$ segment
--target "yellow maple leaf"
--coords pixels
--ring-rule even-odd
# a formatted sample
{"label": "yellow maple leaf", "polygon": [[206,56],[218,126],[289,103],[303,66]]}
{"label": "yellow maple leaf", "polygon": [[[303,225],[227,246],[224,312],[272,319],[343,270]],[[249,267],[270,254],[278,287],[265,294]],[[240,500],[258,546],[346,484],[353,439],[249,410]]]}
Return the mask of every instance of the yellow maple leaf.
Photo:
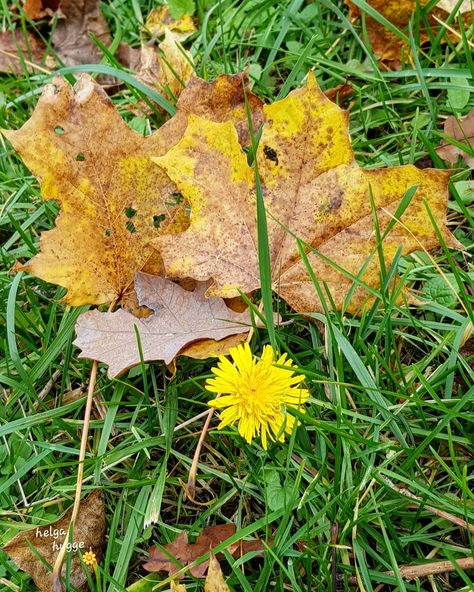
{"label": "yellow maple leaf", "polygon": [[[326,283],[337,308],[341,308],[355,278],[366,264],[361,280],[370,288],[376,288],[381,282],[370,196],[371,190],[382,235],[390,223],[406,191],[416,184],[417,191],[403,215],[383,242],[385,262],[389,266],[400,245],[405,255],[421,246],[428,249],[439,243],[427,210],[429,208],[447,245],[458,246],[446,226],[446,218],[448,171],[420,170],[411,165],[388,169],[363,170],[356,164],[351,147],[346,113],[325,97],[311,73],[306,87],[292,92],[287,98],[264,107],[264,122],[257,157],[267,215],[269,245],[274,289],[297,311],[321,310],[321,303],[307,270],[299,255],[295,235],[320,253],[308,252],[308,258],[319,281]],[[183,138],[164,155],[154,159],[170,176],[190,203],[191,212],[189,229],[175,236],[160,236],[152,242],[160,250],[168,274],[173,277],[192,277],[200,281],[215,280],[207,294],[229,297],[258,288],[260,284],[257,250],[257,233],[255,199],[255,174],[238,142],[232,122],[213,123],[191,116]],[[368,297],[367,291],[359,286],[352,294],[349,310],[358,311]],[[328,259],[344,270],[346,274],[329,264]]]}
{"label": "yellow maple leaf", "polygon": [[[249,137],[243,98],[248,81],[247,75],[221,76],[210,84],[195,77],[178,102],[176,115],[151,136],[145,138],[128,127],[99,85],[84,73],[74,88],[59,77],[46,87],[30,119],[18,130],[2,130],[40,183],[43,199],[56,199],[61,207],[55,228],[42,234],[39,253],[22,268],[47,281],[64,286],[69,291],[63,300],[71,305],[96,304],[128,300],[135,273],[142,269],[154,274],[162,271],[161,258],[148,243],[164,231],[169,233],[184,229],[188,222],[183,205],[174,207],[176,187],[165,173],[149,159],[150,154],[163,153],[179,140],[186,128],[188,117],[193,114],[218,120],[231,119],[241,131],[243,142]],[[261,117],[261,102],[247,90],[248,98],[257,123]]]}
{"label": "yellow maple leaf", "polygon": [[179,19],[174,19],[171,15],[167,6],[163,5],[154,9],[148,14],[144,27],[146,31],[156,36],[162,36],[165,32],[167,30],[171,31],[178,40],[182,41],[191,35],[196,31],[192,18],[189,14],[183,14]]}

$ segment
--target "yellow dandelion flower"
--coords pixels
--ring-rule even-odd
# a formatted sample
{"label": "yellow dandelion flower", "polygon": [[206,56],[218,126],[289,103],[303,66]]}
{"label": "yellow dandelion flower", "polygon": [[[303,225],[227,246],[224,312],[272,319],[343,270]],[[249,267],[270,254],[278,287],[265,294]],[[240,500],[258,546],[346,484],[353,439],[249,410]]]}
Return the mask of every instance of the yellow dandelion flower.
{"label": "yellow dandelion flower", "polygon": [[83,554],[83,560],[86,565],[93,565],[97,564],[96,554],[91,550],[87,551]]}
{"label": "yellow dandelion flower", "polygon": [[215,377],[207,380],[206,387],[208,391],[223,395],[210,401],[207,405],[223,410],[220,415],[221,420],[218,429],[237,423],[238,431],[249,444],[255,436],[260,436],[263,448],[267,449],[268,438],[283,441],[285,432],[291,433],[295,425],[295,418],[287,412],[287,408],[299,408],[309,397],[309,391],[301,387],[302,376],[295,375],[292,361],[286,359],[285,353],[276,360],[273,347],[266,345],[259,360],[252,355],[249,344],[235,346],[228,351],[234,363],[224,356],[220,356],[218,366],[211,369]]}

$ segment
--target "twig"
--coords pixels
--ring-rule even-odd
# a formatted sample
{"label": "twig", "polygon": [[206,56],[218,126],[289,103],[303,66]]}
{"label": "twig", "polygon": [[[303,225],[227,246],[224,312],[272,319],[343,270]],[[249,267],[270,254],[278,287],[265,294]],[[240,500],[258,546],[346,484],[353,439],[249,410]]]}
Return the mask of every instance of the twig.
{"label": "twig", "polygon": [[425,509],[435,515],[471,532],[474,536],[474,526],[465,520],[447,512],[425,504],[423,500],[404,487],[397,487],[390,479],[385,476],[380,474],[380,476],[387,485],[393,490],[404,495],[418,504],[422,504]]}
{"label": "twig", "polygon": [[[198,465],[202,447],[204,443],[211,421],[215,411],[215,407],[211,407],[207,413],[207,415],[193,458],[185,490],[186,498],[191,501],[195,501],[196,479]],[[246,344],[250,342],[253,336],[254,328],[252,325],[246,340]],[[263,309],[263,301],[261,301],[258,310],[261,313]],[[220,393],[215,396],[215,398],[219,398]]]}
{"label": "twig", "polygon": [[[75,525],[80,507],[84,470],[84,466],[87,444],[93,399],[94,392],[96,384],[98,367],[98,361],[94,360],[92,364],[85,408],[78,463],[78,469],[76,483],[75,497],[68,530],[68,535],[73,543]],[[66,537],[57,556],[53,569],[53,592],[63,592],[63,588],[61,580],[61,573],[67,550]],[[111,312],[115,307],[117,299],[109,307],[108,312]]]}
{"label": "twig", "polygon": [[61,367],[55,371],[50,379],[43,388],[38,395],[37,400],[34,404],[35,411],[37,409],[40,403],[49,393],[61,375],[62,371]]}
{"label": "twig", "polygon": [[[415,565],[401,565],[397,572],[402,578],[410,580],[427,576],[456,571],[457,567],[464,570],[474,569],[474,557],[465,557],[467,558],[456,559],[451,561],[447,560]],[[356,576],[351,576],[349,579],[349,585],[357,585],[357,580]],[[383,572],[383,575],[394,576],[395,572],[392,570]]]}

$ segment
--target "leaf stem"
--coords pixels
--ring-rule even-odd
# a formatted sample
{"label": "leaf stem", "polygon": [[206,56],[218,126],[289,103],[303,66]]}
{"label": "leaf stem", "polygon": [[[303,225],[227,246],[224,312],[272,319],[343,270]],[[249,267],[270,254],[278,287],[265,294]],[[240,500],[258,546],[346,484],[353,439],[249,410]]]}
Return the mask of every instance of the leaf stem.
{"label": "leaf stem", "polygon": [[[75,497],[68,530],[68,539],[73,543],[74,530],[80,507],[84,470],[85,457],[89,432],[90,421],[94,392],[96,384],[98,367],[98,361],[94,360],[92,364],[85,408],[81,438],[76,484]],[[53,592],[63,592],[63,586],[61,580],[61,573],[67,551],[66,537],[60,549],[53,568]],[[118,301],[118,297],[109,306],[108,312],[112,312]]]}

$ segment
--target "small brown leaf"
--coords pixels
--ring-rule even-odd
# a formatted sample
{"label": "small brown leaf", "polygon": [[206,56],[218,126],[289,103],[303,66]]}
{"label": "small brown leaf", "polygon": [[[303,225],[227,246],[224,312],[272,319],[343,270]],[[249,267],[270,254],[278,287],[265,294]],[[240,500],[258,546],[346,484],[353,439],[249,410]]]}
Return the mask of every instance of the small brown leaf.
{"label": "small brown leaf", "polygon": [[205,592],[231,592],[225,581],[220,565],[215,556],[211,551],[210,557],[208,573],[205,582],[204,588]]}
{"label": "small brown leaf", "polygon": [[[42,525],[21,533],[4,546],[4,550],[20,569],[28,573],[33,579],[37,587],[43,592],[51,592],[53,584],[52,574],[35,555],[29,545],[33,546],[36,550],[50,566],[54,565],[60,549],[67,538],[67,534],[72,511],[72,506],[60,519],[52,523]],[[97,489],[81,502],[79,512],[74,530],[74,535],[72,545],[72,557],[69,584],[79,589],[87,589],[87,579],[82,565],[78,555],[78,550],[82,554],[90,550],[96,555],[97,561],[100,561],[105,537],[105,519],[103,493]],[[66,574],[66,565],[63,565],[62,575]]]}
{"label": "small brown leaf", "polygon": [[[203,530],[194,544],[189,544],[186,531],[181,532],[175,540],[164,547],[167,553],[163,552],[155,546],[150,549],[147,561],[143,566],[146,570],[151,572],[166,571],[171,575],[178,572],[180,568],[179,564],[185,566],[194,561],[199,557],[216,547],[235,533],[235,525],[231,524],[209,526]],[[227,551],[235,558],[241,557],[249,552],[263,553],[264,547],[259,539],[253,540],[240,540],[228,546]],[[209,565],[209,560],[204,562],[190,569],[190,573],[195,577],[203,577]],[[176,562],[170,560],[169,555],[175,558]],[[269,541],[269,546],[273,543]]]}
{"label": "small brown leaf", "polygon": [[103,45],[109,45],[111,41],[111,36],[106,22],[101,12],[99,0],[61,0],[57,14],[58,18],[56,27],[53,34],[53,44],[62,62],[67,66],[72,66],[81,64],[98,63],[102,57],[102,52],[90,37],[91,33],[100,40]]}
{"label": "small brown leaf", "polygon": [[[187,565],[192,562],[230,537],[235,533],[235,524],[213,525],[204,529],[197,538],[196,543],[189,543],[186,531],[182,531],[175,540],[164,547],[168,554],[166,554],[156,547],[152,547],[147,561],[143,566],[145,570],[152,572],[165,571],[171,575],[178,572],[180,568],[178,564]],[[204,561],[203,563],[190,569],[190,573],[195,577],[203,577],[208,567],[209,561]],[[168,555],[170,555],[176,559],[176,562],[171,561]]]}
{"label": "small brown leaf", "polygon": [[21,31],[6,31],[0,33],[0,72],[9,73],[20,75],[24,73],[24,70],[31,72],[35,70],[34,66],[40,64],[44,56],[45,52],[44,47],[38,39],[29,33],[25,36]]}
{"label": "small brown leaf", "polygon": [[[474,149],[474,107],[466,116],[459,119],[453,116],[449,116],[446,120],[444,126],[444,133],[448,136],[464,144],[471,153]],[[437,154],[442,158],[452,164],[456,163],[459,156],[463,157],[466,163],[470,168],[474,168],[474,156],[466,151],[448,142],[443,144],[436,149]]]}
{"label": "small brown leaf", "polygon": [[188,292],[176,284],[161,277],[136,273],[135,288],[140,306],[144,305],[157,312],[147,318],[137,318],[130,313],[122,310],[112,313],[102,313],[96,310],[84,313],[78,319],[76,326],[77,337],[74,343],[83,350],[80,356],[97,360],[109,365],[108,376],[112,378],[140,362],[140,356],[136,337],[135,326],[139,333],[144,361],[164,360],[168,365],[186,345],[195,341],[211,338],[217,340],[239,333],[246,333],[251,326],[249,312],[237,313],[227,307],[221,298],[206,298],[204,294],[209,284],[199,284],[193,292]]}

